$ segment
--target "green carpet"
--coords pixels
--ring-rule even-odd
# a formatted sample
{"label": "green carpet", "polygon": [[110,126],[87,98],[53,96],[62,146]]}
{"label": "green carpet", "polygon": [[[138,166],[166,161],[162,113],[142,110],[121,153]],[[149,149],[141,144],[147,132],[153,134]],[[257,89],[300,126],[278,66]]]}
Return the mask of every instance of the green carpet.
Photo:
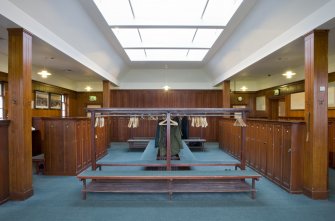
{"label": "green carpet", "polygon": [[[89,193],[87,201],[81,200],[81,192],[82,184],[74,177],[49,176],[33,175],[34,196],[23,202],[10,201],[0,206],[0,220],[19,220],[46,221],[60,220],[64,221],[71,220],[83,220],[144,221],[154,221],[169,220],[173,221],[224,220],[234,221],[239,220],[255,220],[259,221],[266,220],[282,221],[289,220],[299,221],[324,220],[334,220],[335,198],[335,171],[330,169],[330,196],[328,200],[314,201],[303,195],[291,195],[265,178],[256,183],[257,193],[256,200],[251,200],[249,193],[201,193],[183,194],[177,193],[173,195],[173,200],[169,202],[167,194],[115,194]],[[114,143],[109,151],[111,158],[117,160],[131,159],[133,160],[140,159],[142,152],[138,151],[129,151],[126,143]],[[223,158],[231,158],[218,148],[216,143],[206,143],[206,152],[194,152],[195,158],[206,160],[219,160]],[[129,170],[129,167],[118,167],[118,170]]]}

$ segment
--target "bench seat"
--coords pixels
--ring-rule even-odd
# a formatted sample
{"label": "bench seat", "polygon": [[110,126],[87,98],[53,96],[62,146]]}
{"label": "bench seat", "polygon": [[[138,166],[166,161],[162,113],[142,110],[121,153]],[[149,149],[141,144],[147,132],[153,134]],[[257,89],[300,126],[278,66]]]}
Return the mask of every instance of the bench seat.
{"label": "bench seat", "polygon": [[[133,166],[154,167],[167,167],[166,160],[145,160],[123,161],[117,161],[103,160],[103,159],[98,161],[96,165],[101,170],[102,165],[103,166]],[[234,166],[236,170],[238,166],[240,168],[241,164],[240,161],[235,160],[217,161],[219,160],[214,161],[196,160],[171,160],[171,166],[174,167],[181,167],[202,166]]]}
{"label": "bench seat", "polygon": [[[184,142],[188,145],[190,149],[195,149],[197,148],[203,151],[205,151],[205,145],[204,145],[206,141],[205,139],[197,138],[191,138],[187,139],[183,139]],[[200,145],[195,145],[197,146],[191,145],[190,144],[193,143],[200,143]]]}
{"label": "bench seat", "polygon": [[147,148],[146,147],[150,140],[154,139],[152,138],[134,138],[132,139],[128,139],[127,141],[129,145],[129,149],[143,148]]}
{"label": "bench seat", "polygon": [[[198,170],[184,171],[144,171],[140,170],[138,171],[85,171],[76,176],[77,178],[83,182],[83,187],[82,191],[83,195],[83,199],[86,199],[86,192],[126,192],[145,193],[167,192],[171,198],[173,192],[251,192],[252,197],[254,200],[256,191],[254,182],[262,176],[253,171],[245,170],[232,170],[228,171],[224,170],[196,171]],[[245,181],[247,179],[251,179],[251,185]],[[86,180],[92,180],[87,185]]]}

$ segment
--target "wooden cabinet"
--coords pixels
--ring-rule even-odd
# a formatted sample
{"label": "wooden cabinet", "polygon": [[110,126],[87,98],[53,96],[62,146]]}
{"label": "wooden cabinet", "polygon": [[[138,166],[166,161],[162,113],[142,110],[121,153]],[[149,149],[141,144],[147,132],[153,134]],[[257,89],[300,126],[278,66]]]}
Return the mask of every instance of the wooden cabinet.
{"label": "wooden cabinet", "polygon": [[335,120],[333,119],[329,122],[328,127],[328,144],[329,162],[329,167],[334,168],[335,170]]}
{"label": "wooden cabinet", "polygon": [[291,160],[292,156],[291,151],[292,151],[291,146],[292,146],[291,141],[291,136],[292,132],[291,129],[291,125],[283,125],[282,145],[282,184],[284,187],[289,189],[291,184],[290,179],[291,181]]}
{"label": "wooden cabinet", "polygon": [[8,146],[8,131],[9,121],[7,120],[0,120],[0,204],[1,204],[7,201],[9,196],[9,165]]}
{"label": "wooden cabinet", "polygon": [[262,174],[266,174],[267,162],[267,144],[268,138],[267,140],[268,135],[267,133],[268,129],[268,125],[266,124],[261,124],[259,130],[259,151],[259,169]]}
{"label": "wooden cabinet", "polygon": [[278,183],[280,184],[282,180],[282,128],[281,124],[275,124],[274,127],[274,137],[273,142],[274,140],[274,145],[273,152],[274,150],[273,159],[273,180]]}
{"label": "wooden cabinet", "polygon": [[[251,167],[288,191],[294,193],[298,193],[302,192],[302,156],[303,158],[302,151],[304,147],[304,142],[305,126],[303,122],[289,121],[281,121],[263,120],[247,119],[246,140],[246,163]],[[234,131],[233,126],[235,119],[222,119],[218,126],[223,128],[219,130],[220,134],[224,130],[226,134],[230,134],[228,130]],[[230,150],[233,148],[228,145],[234,145],[229,140],[232,136],[228,137],[222,134],[221,143],[225,144],[223,149],[237,158],[240,154]]]}
{"label": "wooden cabinet", "polygon": [[[40,121],[33,121],[35,122],[39,122],[38,128],[40,128],[42,136],[42,144],[44,152],[46,168],[45,169],[45,174],[50,175],[76,175],[91,165],[90,123],[89,118],[40,118]],[[108,129],[107,128],[111,124],[105,124],[105,127],[96,127],[96,158],[98,159],[104,156],[107,152],[107,145],[108,141],[107,134]]]}
{"label": "wooden cabinet", "polygon": [[267,125],[266,134],[266,138],[265,142],[266,148],[266,172],[265,174],[268,178],[273,179],[274,163],[273,159],[274,157],[274,128],[273,124],[269,124]]}

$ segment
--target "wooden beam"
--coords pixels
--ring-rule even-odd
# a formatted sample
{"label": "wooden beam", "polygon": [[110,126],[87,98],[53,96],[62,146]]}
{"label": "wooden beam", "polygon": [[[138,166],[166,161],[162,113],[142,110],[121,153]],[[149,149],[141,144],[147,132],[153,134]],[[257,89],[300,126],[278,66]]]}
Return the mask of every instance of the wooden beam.
{"label": "wooden beam", "polygon": [[14,29],[8,29],[9,38],[8,43],[8,81],[9,85],[8,92],[8,116],[11,121],[9,133],[9,179],[10,199],[15,200],[23,200],[33,195],[32,180],[32,134],[31,130],[32,124],[31,98],[32,84],[31,74],[32,70],[32,35],[19,27]]}
{"label": "wooden beam", "polygon": [[314,31],[305,37],[305,119],[307,128],[306,143],[303,156],[304,160],[304,174],[303,179],[304,193],[308,196],[314,199],[326,199],[328,196],[328,142],[327,138],[328,130],[328,79],[328,31],[324,30],[317,30],[319,31]]}

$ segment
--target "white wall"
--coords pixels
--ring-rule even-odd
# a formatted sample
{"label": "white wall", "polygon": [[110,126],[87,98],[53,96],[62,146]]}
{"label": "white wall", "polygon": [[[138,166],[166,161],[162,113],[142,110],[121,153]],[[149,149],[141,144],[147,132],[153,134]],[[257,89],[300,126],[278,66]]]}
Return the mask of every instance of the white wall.
{"label": "white wall", "polygon": [[0,71],[3,72],[8,73],[8,58],[7,56],[0,53]]}
{"label": "white wall", "polygon": [[162,89],[166,84],[173,89],[215,89],[213,86],[213,79],[210,78],[210,75],[203,70],[199,69],[131,69],[119,77],[119,89]]}

